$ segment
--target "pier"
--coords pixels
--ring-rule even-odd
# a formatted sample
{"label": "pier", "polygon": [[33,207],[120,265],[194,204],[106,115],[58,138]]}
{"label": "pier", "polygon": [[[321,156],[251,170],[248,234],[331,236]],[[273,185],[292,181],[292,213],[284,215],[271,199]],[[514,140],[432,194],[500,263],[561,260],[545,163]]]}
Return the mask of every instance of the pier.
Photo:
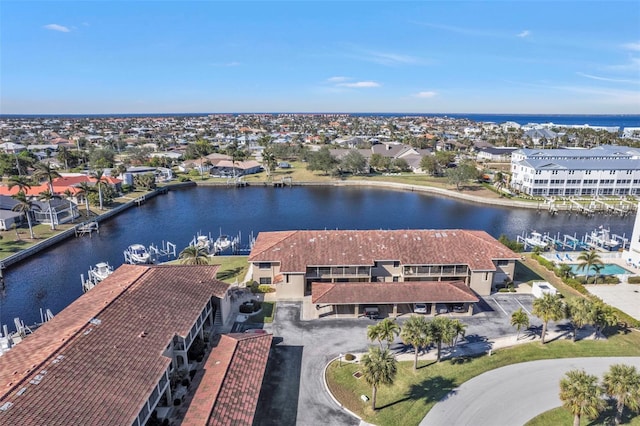
{"label": "pier", "polygon": [[83,236],[87,234],[91,236],[94,231],[99,233],[99,224],[97,220],[94,221],[84,222],[75,226],[74,228],[76,237]]}

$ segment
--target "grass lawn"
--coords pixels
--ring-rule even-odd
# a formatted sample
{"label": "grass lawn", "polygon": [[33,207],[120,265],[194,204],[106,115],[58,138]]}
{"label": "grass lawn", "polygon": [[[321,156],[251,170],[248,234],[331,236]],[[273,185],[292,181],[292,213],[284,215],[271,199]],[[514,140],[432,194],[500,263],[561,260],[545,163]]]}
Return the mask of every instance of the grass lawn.
{"label": "grass lawn", "polygon": [[[525,424],[527,426],[569,425],[573,424],[573,415],[565,408],[560,407],[546,412],[536,417]],[[583,426],[609,425],[614,423],[613,419],[615,412],[611,410],[607,410],[600,415],[597,419],[591,420],[582,415],[580,425]],[[640,416],[629,417],[629,412],[626,408],[622,420],[622,424],[627,424],[633,426],[640,426]]]}
{"label": "grass lawn", "polygon": [[221,265],[216,277],[220,280],[231,284],[237,281],[241,283],[244,279],[248,270],[249,265],[247,261],[248,256],[214,256],[210,261],[211,264],[217,264]]}
{"label": "grass lawn", "polygon": [[342,366],[337,362],[332,363],[327,370],[327,382],[334,396],[346,407],[359,415],[368,422],[378,425],[417,425],[431,408],[450,391],[464,382],[489,370],[520,362],[544,359],[590,356],[640,356],[640,333],[621,333],[604,340],[597,341],[587,340],[574,343],[570,341],[557,341],[542,345],[538,342],[520,345],[495,351],[492,356],[482,356],[474,358],[453,359],[437,363],[431,360],[420,363],[418,371],[414,374],[411,361],[399,363],[395,384],[379,388],[377,405],[379,409],[374,413],[369,404],[360,401],[360,394],[371,396],[371,389],[362,378],[358,380],[351,375],[359,369],[359,365],[342,362]]}
{"label": "grass lawn", "polygon": [[252,323],[272,323],[275,316],[276,304],[275,302],[261,302],[261,310],[258,314],[250,316],[248,320]]}

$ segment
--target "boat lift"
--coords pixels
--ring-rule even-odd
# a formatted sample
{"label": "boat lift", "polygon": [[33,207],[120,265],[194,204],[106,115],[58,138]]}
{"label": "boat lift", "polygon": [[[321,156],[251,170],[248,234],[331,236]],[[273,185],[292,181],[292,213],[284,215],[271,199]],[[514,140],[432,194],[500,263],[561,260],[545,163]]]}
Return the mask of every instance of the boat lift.
{"label": "boat lift", "polygon": [[160,260],[164,259],[168,260],[173,257],[173,258],[177,257],[176,250],[176,245],[170,242],[162,241],[161,246],[159,247],[153,244],[150,245],[148,249],[151,255],[151,259],[153,263],[155,263]]}

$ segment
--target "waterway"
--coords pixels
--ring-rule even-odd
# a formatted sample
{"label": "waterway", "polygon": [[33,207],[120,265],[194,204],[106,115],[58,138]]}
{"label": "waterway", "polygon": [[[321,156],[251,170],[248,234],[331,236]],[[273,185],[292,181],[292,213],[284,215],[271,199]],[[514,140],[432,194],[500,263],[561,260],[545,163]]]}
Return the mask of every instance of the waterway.
{"label": "waterway", "polygon": [[248,187],[244,188],[224,188],[199,187],[181,189],[156,197],[140,207],[132,208],[101,224],[99,234],[70,239],[6,270],[5,277],[6,288],[0,295],[0,324],[7,324],[12,330],[14,317],[19,317],[29,324],[40,320],[39,310],[49,308],[55,315],[82,294],[80,274],[86,274],[89,267],[101,261],[108,261],[114,268],[122,264],[124,248],[134,243],[159,245],[163,240],[176,243],[178,252],[186,246],[198,231],[215,237],[220,233],[235,235],[240,233],[246,245],[251,232],[298,229],[424,229],[459,228],[485,230],[496,238],[503,234],[513,239],[525,232],[537,231],[581,236],[601,226],[609,227],[612,233],[631,235],[634,218],[599,215],[589,218],[575,214],[560,214],[555,216],[531,210],[486,206],[408,191],[362,188],[313,187],[273,188]]}

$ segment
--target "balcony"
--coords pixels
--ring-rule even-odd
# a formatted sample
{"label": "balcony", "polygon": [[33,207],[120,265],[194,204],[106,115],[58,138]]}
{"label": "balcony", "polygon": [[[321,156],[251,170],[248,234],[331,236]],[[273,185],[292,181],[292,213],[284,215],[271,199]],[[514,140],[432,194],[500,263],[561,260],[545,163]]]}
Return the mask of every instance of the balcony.
{"label": "balcony", "polygon": [[467,276],[469,272],[468,266],[464,265],[438,265],[436,266],[405,266],[403,270],[404,276],[411,277],[417,277],[421,276],[428,277],[455,276]]}
{"label": "balcony", "polygon": [[307,267],[306,274],[307,278],[331,279],[332,278],[365,278],[371,276],[371,267],[367,266],[336,266],[332,267]]}

